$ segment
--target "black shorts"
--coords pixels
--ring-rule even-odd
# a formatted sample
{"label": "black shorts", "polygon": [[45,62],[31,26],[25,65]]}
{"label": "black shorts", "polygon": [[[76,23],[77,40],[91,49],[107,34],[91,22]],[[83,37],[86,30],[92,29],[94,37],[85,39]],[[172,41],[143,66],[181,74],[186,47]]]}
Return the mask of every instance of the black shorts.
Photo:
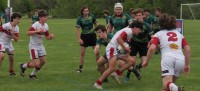
{"label": "black shorts", "polygon": [[132,41],[128,44],[131,46],[131,50],[130,55],[132,56],[136,56],[139,51],[139,55],[140,57],[145,56],[147,55],[148,47],[147,49],[148,43],[142,43],[131,40]]}
{"label": "black shorts", "polygon": [[108,60],[105,52],[103,56],[106,60]]}
{"label": "black shorts", "polygon": [[96,44],[97,37],[95,33],[90,33],[92,34],[81,34],[81,39],[82,39],[84,44],[80,46],[86,47],[91,46],[95,46]]}

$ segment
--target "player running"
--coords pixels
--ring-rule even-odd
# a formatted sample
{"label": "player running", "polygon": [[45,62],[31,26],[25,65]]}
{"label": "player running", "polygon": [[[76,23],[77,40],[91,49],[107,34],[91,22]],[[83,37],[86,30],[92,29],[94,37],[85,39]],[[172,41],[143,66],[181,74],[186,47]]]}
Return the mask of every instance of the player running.
{"label": "player running", "polygon": [[[122,76],[122,72],[128,68],[133,65],[135,65],[135,60],[129,55],[130,49],[127,47],[125,47],[124,42],[126,42],[130,39],[131,39],[133,35],[136,35],[140,33],[142,28],[142,23],[135,21],[131,23],[128,28],[125,28],[119,31],[114,35],[112,39],[109,43],[106,48],[106,58],[107,56],[109,66],[108,69],[106,69],[100,78],[95,82],[94,87],[98,89],[102,89],[102,81],[112,73],[113,77],[114,76],[119,77],[117,76]],[[115,71],[115,67],[117,62],[117,54],[118,56],[117,47],[121,45],[124,50],[126,54],[123,56],[125,57],[123,57],[126,62],[126,64],[122,66],[122,67]],[[115,72],[113,73],[111,72]]]}
{"label": "player running", "polygon": [[[190,56],[191,54],[190,47],[187,42],[183,35],[179,33],[176,29],[176,17],[172,15],[169,15],[165,13],[159,17],[159,23],[161,30],[154,35],[152,39],[151,44],[148,51],[147,55],[147,59],[143,62],[142,66],[145,67],[147,66],[150,59],[157,46],[160,45],[162,57],[161,58],[161,63],[162,77],[163,87],[163,91],[181,91],[182,88],[178,88],[178,87],[175,83],[175,82],[178,78],[181,72],[184,71],[185,73],[189,73],[190,69]],[[183,54],[182,49],[186,50],[185,51],[185,55]]]}
{"label": "player running", "polygon": [[5,52],[7,52],[9,60],[9,73],[11,76],[15,75],[14,69],[13,64],[14,66],[14,48],[12,44],[12,39],[16,42],[18,41],[19,33],[19,29],[18,25],[20,21],[21,17],[21,15],[17,13],[13,13],[11,17],[11,22],[9,22],[0,26],[0,65],[1,65],[3,60],[5,56]]}
{"label": "player running", "polygon": [[41,10],[40,12],[39,10],[38,16],[39,20],[32,25],[32,26],[27,33],[28,36],[30,36],[29,48],[30,56],[30,58],[33,60],[30,62],[20,64],[20,70],[21,68],[20,72],[21,76],[22,76],[26,75],[24,73],[27,67],[28,68],[34,68],[30,75],[29,74],[29,78],[36,79],[37,79],[36,74],[43,66],[44,65],[46,61],[45,56],[46,56],[46,52],[44,47],[43,45],[43,41],[44,35],[48,41],[49,40],[50,40],[54,38],[54,35],[49,33],[49,28],[47,22],[46,24],[47,18],[47,12],[45,10]]}

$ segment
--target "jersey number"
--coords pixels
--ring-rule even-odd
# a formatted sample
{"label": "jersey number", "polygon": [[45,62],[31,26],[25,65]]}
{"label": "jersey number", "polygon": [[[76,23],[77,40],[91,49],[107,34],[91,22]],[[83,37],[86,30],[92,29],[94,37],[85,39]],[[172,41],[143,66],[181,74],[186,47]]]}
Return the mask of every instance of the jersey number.
{"label": "jersey number", "polygon": [[177,35],[177,34],[173,32],[169,32],[168,31],[167,36],[169,36],[168,41],[177,41],[178,40]]}

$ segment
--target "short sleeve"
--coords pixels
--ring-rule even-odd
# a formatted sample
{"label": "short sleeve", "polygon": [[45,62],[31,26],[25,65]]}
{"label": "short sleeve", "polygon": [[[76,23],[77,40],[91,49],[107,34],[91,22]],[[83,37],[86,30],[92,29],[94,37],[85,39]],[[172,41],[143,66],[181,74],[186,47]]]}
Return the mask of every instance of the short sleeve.
{"label": "short sleeve", "polygon": [[74,27],[79,28],[81,27],[81,19],[82,18],[78,17],[76,22],[76,26]]}
{"label": "short sleeve", "polygon": [[92,15],[92,23],[95,24],[97,23],[96,19],[94,15]]}

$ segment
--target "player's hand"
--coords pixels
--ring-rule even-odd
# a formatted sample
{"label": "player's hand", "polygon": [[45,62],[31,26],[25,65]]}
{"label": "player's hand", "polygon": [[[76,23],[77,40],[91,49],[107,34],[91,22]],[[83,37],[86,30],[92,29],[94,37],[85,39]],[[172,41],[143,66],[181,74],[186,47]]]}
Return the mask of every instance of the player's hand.
{"label": "player's hand", "polygon": [[189,65],[185,65],[184,68],[184,74],[188,74],[190,71],[190,66]]}
{"label": "player's hand", "polygon": [[40,29],[35,32],[39,33],[42,33],[44,31],[41,27]]}
{"label": "player's hand", "polygon": [[148,63],[146,60],[144,62],[143,60],[142,67],[147,67]]}
{"label": "player's hand", "polygon": [[99,53],[99,49],[95,47],[94,50],[95,55],[96,54]]}
{"label": "player's hand", "polygon": [[9,30],[11,34],[14,34],[14,28],[13,27]]}
{"label": "player's hand", "polygon": [[79,39],[79,44],[82,45],[85,43],[81,40],[83,39]]}
{"label": "player's hand", "polygon": [[51,34],[49,35],[52,40],[54,38],[54,34]]}

